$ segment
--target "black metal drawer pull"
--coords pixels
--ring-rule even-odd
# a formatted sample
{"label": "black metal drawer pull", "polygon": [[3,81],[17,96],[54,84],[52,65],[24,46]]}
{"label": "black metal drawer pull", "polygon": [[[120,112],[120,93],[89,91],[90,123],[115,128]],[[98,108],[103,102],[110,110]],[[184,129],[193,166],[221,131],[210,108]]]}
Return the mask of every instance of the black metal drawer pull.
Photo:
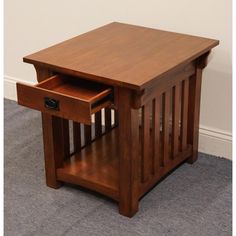
{"label": "black metal drawer pull", "polygon": [[59,101],[48,97],[45,97],[44,100],[44,104],[46,108],[54,110],[59,110]]}

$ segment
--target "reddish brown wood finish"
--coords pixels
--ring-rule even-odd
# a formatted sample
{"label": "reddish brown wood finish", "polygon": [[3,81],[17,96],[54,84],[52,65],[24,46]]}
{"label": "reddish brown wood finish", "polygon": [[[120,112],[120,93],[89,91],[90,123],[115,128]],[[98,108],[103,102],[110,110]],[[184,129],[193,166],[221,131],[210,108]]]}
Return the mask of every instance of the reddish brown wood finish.
{"label": "reddish brown wood finish", "polygon": [[[44,150],[45,164],[46,182],[47,186],[54,188],[59,188],[62,183],[57,180],[56,173],[56,169],[62,166],[64,158],[68,155],[69,151],[68,128],[68,121],[61,119],[61,118],[42,113],[42,126],[43,134]],[[37,79],[39,82],[44,80],[52,75],[52,73],[46,69],[35,67],[37,74]]]}
{"label": "reddish brown wood finish", "polygon": [[[25,106],[42,111],[51,115],[59,116],[66,119],[70,119],[87,124],[91,125],[91,114],[95,113],[99,109],[109,106],[112,102],[109,96],[113,91],[109,88],[100,84],[94,84],[85,80],[78,79],[78,80],[68,77],[68,80],[65,80],[65,76],[53,76],[48,79],[39,83],[35,86],[25,85],[26,84],[17,83],[17,89],[18,103]],[[49,98],[58,101],[58,109],[50,109],[45,106],[44,98]]]}
{"label": "reddish brown wood finish", "polygon": [[101,136],[102,132],[102,123],[101,110],[95,113],[95,136],[96,138]]}
{"label": "reddish brown wood finish", "polygon": [[127,87],[139,90],[150,86],[162,76],[182,65],[187,64],[195,59],[215,46],[218,45],[219,41],[205,38],[176,33],[121,23],[114,22],[56,45],[31,55],[24,58],[25,62],[46,67],[61,73],[72,74],[78,76],[82,76],[92,80],[117,86]]}
{"label": "reddish brown wood finish", "polygon": [[[197,158],[202,70],[206,66],[209,50],[220,42],[215,40],[118,23],[113,23],[23,58],[24,61],[34,64],[37,74],[38,85],[34,86],[18,85],[18,103],[42,111],[46,180],[48,187],[59,188],[62,182],[77,184],[108,196],[119,202],[119,213],[131,218],[138,210],[139,199],[165,175],[186,160],[190,163],[195,162]],[[57,99],[63,104],[61,113],[47,111],[38,100],[50,95]],[[67,119],[73,119],[74,154],[69,158],[69,125]],[[95,137],[92,138],[91,115],[95,113]],[[105,109],[104,124],[102,122],[101,109]],[[111,112],[114,108],[114,126],[112,122]]]}
{"label": "reddish brown wood finish", "polygon": [[[120,144],[119,139],[120,135],[119,128],[114,129],[99,138],[95,141],[85,147],[79,152],[75,153],[71,158],[64,161],[62,166],[57,169],[57,178],[61,181],[80,185],[95,191],[106,195],[119,202],[120,201],[119,190],[120,186],[119,175],[120,170],[124,175],[123,166],[121,166],[119,171],[119,152],[118,152]],[[133,180],[126,180],[129,182],[135,181],[132,186],[127,186],[124,190],[124,195],[128,194],[129,195],[131,191],[135,192],[134,199],[138,199],[162,177],[170,171],[170,170],[190,156],[192,150],[190,145],[181,155],[177,155],[174,161],[172,162],[164,168],[159,168],[159,171],[150,179],[144,183],[140,182],[138,173],[135,169],[135,175]],[[140,139],[138,140],[140,129],[135,129],[136,144],[141,145]],[[131,162],[139,166],[140,154],[137,150],[137,157]],[[127,208],[126,211],[132,215],[132,209]],[[134,208],[138,202],[134,202]],[[170,144],[168,148],[172,148]],[[136,110],[134,110],[135,114]]]}
{"label": "reddish brown wood finish", "polygon": [[142,169],[142,181],[145,182],[148,180],[150,174],[151,162],[153,160],[151,160],[150,143],[150,103],[149,103],[142,107],[142,165],[141,163]]}
{"label": "reddish brown wood finish", "polygon": [[172,127],[172,154],[173,158],[178,154],[179,150],[179,142],[180,126],[179,128],[180,122],[180,85],[178,82],[177,85],[173,87],[172,108],[172,122],[173,120]]}
{"label": "reddish brown wood finish", "polygon": [[191,154],[192,152],[192,148],[190,145],[186,150],[177,155],[174,160],[173,160],[167,165],[163,168],[160,168],[160,171],[155,174],[151,179],[149,179],[151,180],[141,184],[139,188],[139,198],[140,198],[148,191],[162,178],[169,172],[172,170],[187,159]]}
{"label": "reddish brown wood finish", "polygon": [[111,109],[109,108],[105,108],[105,128],[106,132],[110,130],[112,126],[111,121]]}
{"label": "reddish brown wood finish", "polygon": [[91,132],[91,126],[87,125],[84,125],[84,135],[85,145],[86,145],[90,144],[92,139]]}
{"label": "reddish brown wood finish", "polygon": [[169,153],[169,140],[170,136],[169,133],[170,125],[169,127],[170,117],[170,91],[166,91],[163,95],[163,119],[162,123],[163,135],[163,141],[162,145],[163,151],[163,166],[166,166],[168,163],[170,158]]}
{"label": "reddish brown wood finish", "polygon": [[49,77],[53,76],[52,70],[48,69],[44,67],[43,67],[33,64],[36,72],[36,76],[37,80],[39,83],[43,81],[48,79]]}
{"label": "reddish brown wood finish", "polygon": [[162,77],[153,84],[153,87],[144,90],[144,92],[136,96],[134,105],[135,107],[139,107],[143,105],[149,101],[151,99],[162,94],[169,89],[173,87],[180,82],[185,78],[189,78],[191,76],[195,74],[196,68],[196,63],[194,62],[190,62],[190,63],[184,66],[180,66],[180,68],[178,67],[174,72],[170,73],[167,75]]}
{"label": "reddish brown wood finish", "polygon": [[44,151],[45,159],[46,184],[50,187],[55,188],[61,187],[61,183],[57,180],[56,173],[56,169],[62,166],[64,157],[63,155],[64,153],[63,139],[62,128],[63,123],[61,119],[57,117],[54,117],[46,114],[42,114],[43,132]]}
{"label": "reddish brown wood finish", "polygon": [[119,118],[118,110],[114,110],[114,125],[117,126],[118,126]]}
{"label": "reddish brown wood finish", "polygon": [[64,119],[61,121],[63,122],[62,127],[63,142],[64,148],[64,157],[65,159],[69,158],[70,154],[70,145],[69,130],[69,124],[68,120]]}
{"label": "reddish brown wood finish", "polygon": [[81,141],[82,141],[81,138],[81,124],[77,122],[73,122],[73,140],[74,148],[74,152],[76,152],[80,151],[80,150],[82,146]]}
{"label": "reddish brown wood finish", "polygon": [[153,146],[153,174],[156,175],[159,171],[161,165],[161,161],[160,138],[160,117],[161,105],[161,101],[160,97],[158,97],[153,100],[153,113],[152,122],[153,126],[152,130],[153,138],[152,136]]}
{"label": "reddish brown wood finish", "polygon": [[197,160],[198,149],[199,129],[200,109],[201,88],[202,78],[202,69],[204,68],[199,67],[200,61],[196,66],[196,74],[190,78],[190,82],[189,89],[190,90],[189,97],[189,103],[188,124],[188,143],[193,145],[193,152],[191,156],[188,160],[188,162],[192,164],[193,163]]}
{"label": "reddish brown wood finish", "polygon": [[132,109],[132,100],[130,91],[127,89],[119,89],[119,101],[118,105],[119,115],[119,175],[119,210],[120,214],[130,217],[134,215],[138,210],[138,201],[139,197],[138,186],[139,185],[138,178],[138,159],[139,155],[138,151],[139,143],[139,116],[138,109]]}
{"label": "reddish brown wood finish", "polygon": [[189,82],[188,78],[182,81],[182,101],[181,118],[181,149],[182,151],[186,149],[187,147],[187,129],[188,111],[188,105],[189,87]]}
{"label": "reddish brown wood finish", "polygon": [[63,166],[57,169],[57,175],[58,179],[62,181],[80,185],[84,187],[88,188],[101,193],[107,195],[115,200],[119,201],[119,186],[118,188],[119,178],[118,168],[119,164],[118,145],[118,129],[115,130],[106,134],[101,137],[95,142],[93,142],[85,147],[79,152],[77,152],[69,159],[64,162]]}

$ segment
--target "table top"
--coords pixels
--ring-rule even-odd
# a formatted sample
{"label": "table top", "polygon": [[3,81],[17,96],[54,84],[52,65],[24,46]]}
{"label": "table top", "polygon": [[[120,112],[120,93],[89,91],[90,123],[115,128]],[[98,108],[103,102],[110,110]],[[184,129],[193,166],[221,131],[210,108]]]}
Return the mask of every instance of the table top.
{"label": "table top", "polygon": [[218,40],[211,39],[183,34],[154,29],[126,24],[114,22],[73,38],[25,57],[23,58],[24,62],[35,64],[33,65],[43,66],[62,73],[66,73],[87,78],[116,86],[120,86],[139,90],[151,85],[155,81],[166,73],[181,65],[184,65],[210,50],[214,47],[219,44]]}

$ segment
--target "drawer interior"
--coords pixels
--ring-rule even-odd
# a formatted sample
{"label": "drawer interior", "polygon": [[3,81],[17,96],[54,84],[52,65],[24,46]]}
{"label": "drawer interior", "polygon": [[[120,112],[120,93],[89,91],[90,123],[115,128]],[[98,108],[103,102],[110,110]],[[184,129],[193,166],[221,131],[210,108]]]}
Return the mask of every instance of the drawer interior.
{"label": "drawer interior", "polygon": [[17,92],[18,104],[52,115],[64,118],[65,119],[69,119],[89,125],[90,125],[92,120],[91,115],[104,108],[108,108],[112,106],[113,102],[113,88],[103,84],[76,77],[69,76],[65,75],[55,75],[39,83],[34,86],[18,83],[17,84]]}
{"label": "drawer interior", "polygon": [[106,100],[111,100],[112,94],[112,88],[109,87],[103,84],[98,83],[91,81],[90,81],[76,77],[73,77],[61,75],[55,75],[46,80],[45,80],[35,86],[46,90],[52,91],[55,93],[62,94],[66,96],[76,98],[82,101],[84,101],[90,103],[93,108]]}

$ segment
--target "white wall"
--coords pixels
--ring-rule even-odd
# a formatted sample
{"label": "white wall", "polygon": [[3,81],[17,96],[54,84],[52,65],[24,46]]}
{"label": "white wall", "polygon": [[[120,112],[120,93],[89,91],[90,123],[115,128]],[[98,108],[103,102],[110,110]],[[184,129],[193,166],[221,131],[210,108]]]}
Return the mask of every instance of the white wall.
{"label": "white wall", "polygon": [[231,158],[232,129],[231,122],[232,111],[231,106],[231,89],[232,85],[231,72],[231,0],[200,0],[196,1],[182,0],[177,1],[163,0],[151,0],[147,1],[139,0],[121,0],[117,1],[101,0],[98,1],[94,0],[59,0],[42,0],[38,1],[26,0],[5,0],[5,75],[4,79],[5,93],[5,97],[15,99],[15,81],[23,81],[36,82],[35,73],[33,66],[22,62],[22,57],[29,54],[64,40],[95,28],[113,21],[117,21],[184,33],[214,38],[220,40],[220,46],[214,49],[207,68],[204,73],[201,108],[200,150],[208,153]]}

